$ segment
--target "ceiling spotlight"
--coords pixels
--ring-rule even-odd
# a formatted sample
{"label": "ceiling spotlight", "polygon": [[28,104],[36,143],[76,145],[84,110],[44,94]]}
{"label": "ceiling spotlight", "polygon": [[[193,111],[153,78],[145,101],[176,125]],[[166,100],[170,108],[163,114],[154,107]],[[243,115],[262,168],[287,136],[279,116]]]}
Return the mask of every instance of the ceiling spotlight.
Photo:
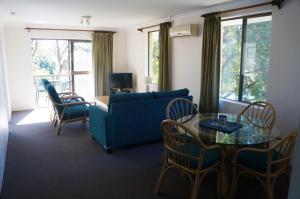
{"label": "ceiling spotlight", "polygon": [[90,25],[91,16],[81,16],[81,21],[80,22],[81,24]]}

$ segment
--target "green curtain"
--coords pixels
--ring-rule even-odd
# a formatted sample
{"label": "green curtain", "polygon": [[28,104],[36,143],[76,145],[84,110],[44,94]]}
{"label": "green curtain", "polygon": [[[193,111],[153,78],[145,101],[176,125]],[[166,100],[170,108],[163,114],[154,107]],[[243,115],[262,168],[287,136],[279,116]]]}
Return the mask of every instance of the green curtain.
{"label": "green curtain", "polygon": [[109,74],[112,73],[113,48],[113,33],[111,32],[94,32],[93,34],[92,32],[93,45],[92,49],[93,51],[92,53],[93,67],[95,86],[95,95],[98,96],[102,96],[109,95],[110,91],[109,90],[109,84],[108,82]]}
{"label": "green curtain", "polygon": [[170,76],[170,65],[169,60],[170,50],[170,46],[171,40],[169,34],[169,28],[171,27],[171,23],[170,22],[166,22],[161,24],[160,23],[159,40],[159,77],[158,81],[159,85],[159,90],[162,91],[170,90],[171,89],[170,82],[171,81]]}
{"label": "green curtain", "polygon": [[220,53],[221,23],[221,19],[220,14],[211,14],[206,16],[204,20],[203,37],[202,59],[201,80],[201,84],[199,110],[202,113],[217,113],[219,110],[219,92],[220,70]]}

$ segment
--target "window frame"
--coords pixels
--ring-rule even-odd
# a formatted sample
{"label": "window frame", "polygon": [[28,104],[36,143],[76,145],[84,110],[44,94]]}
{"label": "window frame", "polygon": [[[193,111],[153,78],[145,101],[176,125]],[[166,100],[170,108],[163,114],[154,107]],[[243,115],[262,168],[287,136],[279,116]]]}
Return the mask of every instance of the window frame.
{"label": "window frame", "polygon": [[[247,21],[248,19],[261,17],[268,16],[272,16],[272,12],[264,12],[266,13],[253,14],[236,17],[229,17],[223,18],[222,17],[221,22],[226,21],[240,19],[242,19],[242,34],[241,43],[240,66],[239,85],[238,100],[228,99],[229,98],[219,97],[219,98],[232,101],[245,103],[247,104],[251,104],[251,102],[242,100],[243,96],[244,80],[244,73],[243,75],[244,63],[243,58],[246,40],[247,34]],[[222,49],[220,49],[220,54],[222,54]],[[221,73],[220,76],[221,78]]]}
{"label": "window frame", "polygon": [[72,86],[72,92],[75,92],[75,75],[80,75],[91,74],[92,71],[75,71],[74,68],[74,43],[78,42],[79,43],[91,43],[92,45],[92,40],[67,40],[69,41],[70,49],[69,47],[70,53],[69,52],[70,58],[70,63],[71,71],[69,72],[71,72],[70,76],[71,74]]}
{"label": "window frame", "polygon": [[[147,56],[147,63],[148,61],[147,65],[148,63],[147,70],[147,77],[150,77],[150,34],[154,32],[158,32],[159,35],[159,29],[156,30],[152,30],[147,32],[147,52],[148,50],[147,54],[148,58]],[[157,84],[155,83],[150,83],[152,84],[159,85],[157,82]]]}

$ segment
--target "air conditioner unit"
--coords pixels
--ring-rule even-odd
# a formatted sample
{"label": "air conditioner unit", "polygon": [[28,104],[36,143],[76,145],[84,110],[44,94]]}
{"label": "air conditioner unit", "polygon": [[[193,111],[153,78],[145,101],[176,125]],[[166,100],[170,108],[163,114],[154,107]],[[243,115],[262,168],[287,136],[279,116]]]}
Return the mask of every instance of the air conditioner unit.
{"label": "air conditioner unit", "polygon": [[185,25],[181,26],[173,27],[170,28],[170,37],[174,37],[191,36],[197,36],[198,34],[198,25],[196,24],[188,24],[190,25]]}

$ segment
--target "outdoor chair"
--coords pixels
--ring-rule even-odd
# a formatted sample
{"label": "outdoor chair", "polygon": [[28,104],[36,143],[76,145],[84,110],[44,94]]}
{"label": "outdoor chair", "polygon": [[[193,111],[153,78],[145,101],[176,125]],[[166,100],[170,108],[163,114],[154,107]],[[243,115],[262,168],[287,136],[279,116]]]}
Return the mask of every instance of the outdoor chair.
{"label": "outdoor chair", "polygon": [[60,98],[53,85],[49,84],[45,87],[49,95],[49,99],[51,100],[55,113],[55,122],[54,126],[57,126],[57,135],[59,135],[62,127],[63,127],[63,125],[69,122],[81,121],[85,124],[88,117],[88,113],[89,107],[91,103],[85,101],[83,97],[77,96],[66,96],[62,98]]}

